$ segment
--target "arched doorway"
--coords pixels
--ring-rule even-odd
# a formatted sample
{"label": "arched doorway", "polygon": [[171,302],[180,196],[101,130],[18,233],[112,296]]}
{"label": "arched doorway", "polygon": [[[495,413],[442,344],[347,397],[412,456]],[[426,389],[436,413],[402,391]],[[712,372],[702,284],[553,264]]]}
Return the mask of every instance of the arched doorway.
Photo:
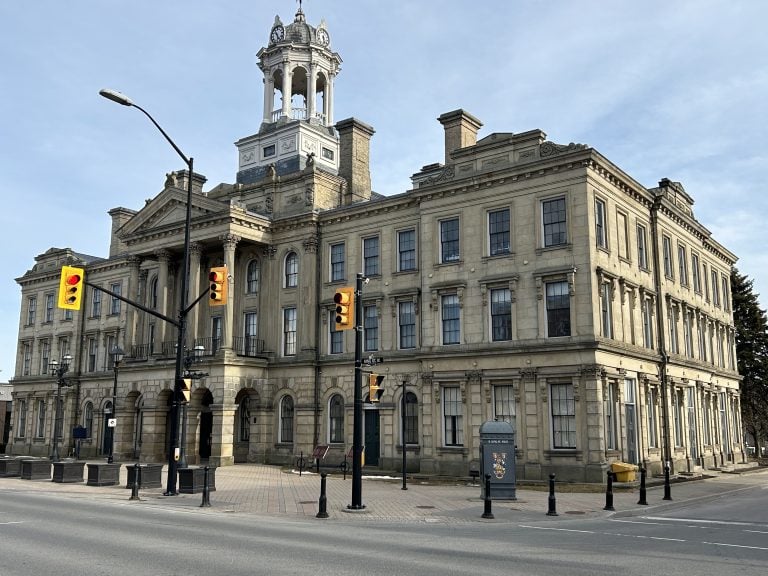
{"label": "arched doorway", "polygon": [[210,391],[207,391],[201,401],[200,412],[200,429],[198,453],[201,460],[206,460],[210,458],[213,426],[213,414],[209,406],[213,403],[213,397]]}
{"label": "arched doorway", "polygon": [[113,405],[112,401],[107,401],[104,405],[103,417],[101,454],[109,454],[114,433],[114,427],[108,427],[109,419],[113,418]]}
{"label": "arched doorway", "polygon": [[364,413],[364,449],[365,466],[379,466],[380,450],[380,424],[379,411],[378,407],[367,404]]}

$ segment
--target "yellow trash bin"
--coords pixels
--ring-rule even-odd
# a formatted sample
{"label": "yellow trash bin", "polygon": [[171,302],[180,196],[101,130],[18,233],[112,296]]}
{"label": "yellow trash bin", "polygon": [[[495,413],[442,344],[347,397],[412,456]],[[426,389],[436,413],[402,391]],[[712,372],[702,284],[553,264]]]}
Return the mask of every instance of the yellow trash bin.
{"label": "yellow trash bin", "polygon": [[617,482],[631,482],[635,480],[637,467],[634,465],[621,462],[613,462],[611,465],[611,471],[615,474]]}

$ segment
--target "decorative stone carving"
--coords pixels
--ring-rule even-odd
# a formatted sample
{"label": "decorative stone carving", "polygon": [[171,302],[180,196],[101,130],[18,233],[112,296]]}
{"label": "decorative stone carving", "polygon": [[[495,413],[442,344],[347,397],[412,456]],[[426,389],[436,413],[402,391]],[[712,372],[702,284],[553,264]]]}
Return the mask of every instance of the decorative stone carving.
{"label": "decorative stone carving", "polygon": [[304,240],[303,247],[305,252],[313,254],[317,253],[318,245],[318,240],[316,235],[312,235]]}
{"label": "decorative stone carving", "polygon": [[274,260],[277,252],[277,248],[273,245],[268,245],[263,248],[263,255],[270,260]]}
{"label": "decorative stone carving", "polygon": [[540,145],[539,153],[541,157],[547,157],[585,149],[588,147],[583,144],[570,143],[567,145],[560,145],[550,141],[546,141]]}

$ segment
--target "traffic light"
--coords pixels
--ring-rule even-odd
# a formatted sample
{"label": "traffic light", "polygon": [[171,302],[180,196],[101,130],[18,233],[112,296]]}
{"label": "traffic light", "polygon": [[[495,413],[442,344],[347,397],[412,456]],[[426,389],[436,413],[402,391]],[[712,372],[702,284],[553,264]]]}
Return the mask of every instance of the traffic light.
{"label": "traffic light", "polygon": [[179,381],[179,385],[180,393],[182,401],[189,403],[191,396],[192,378],[180,378]]}
{"label": "traffic light", "polygon": [[58,307],[63,309],[76,310],[80,310],[81,306],[81,301],[84,288],[84,269],[70,266],[63,266],[61,273],[59,290],[58,295]]}
{"label": "traffic light", "polygon": [[227,266],[212,267],[209,274],[210,288],[210,306],[222,306],[227,304],[228,292]]}
{"label": "traffic light", "polygon": [[371,403],[376,403],[380,402],[380,399],[383,394],[384,390],[382,383],[386,375],[382,375],[371,373],[369,376],[369,398]]}
{"label": "traffic light", "polygon": [[334,296],[334,303],[336,304],[335,313],[335,325],[336,331],[350,329],[354,328],[354,288],[350,287],[345,287],[337,290]]}

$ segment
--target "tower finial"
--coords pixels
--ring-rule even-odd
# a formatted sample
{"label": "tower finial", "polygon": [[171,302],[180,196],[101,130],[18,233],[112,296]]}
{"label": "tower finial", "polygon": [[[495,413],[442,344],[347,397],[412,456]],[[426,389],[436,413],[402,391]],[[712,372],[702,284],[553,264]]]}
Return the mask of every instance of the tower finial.
{"label": "tower finial", "polygon": [[296,22],[305,21],[304,12],[303,14],[302,5],[302,0],[297,0],[299,5],[298,10],[295,16],[295,20]]}

